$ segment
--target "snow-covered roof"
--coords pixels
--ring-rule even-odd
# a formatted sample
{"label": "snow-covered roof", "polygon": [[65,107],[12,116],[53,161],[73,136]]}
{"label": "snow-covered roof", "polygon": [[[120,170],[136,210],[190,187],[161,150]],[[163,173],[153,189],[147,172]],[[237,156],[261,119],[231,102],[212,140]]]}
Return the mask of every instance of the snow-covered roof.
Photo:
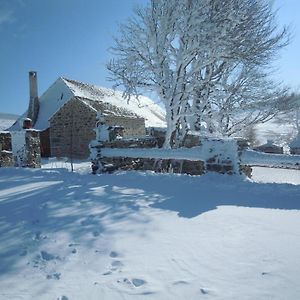
{"label": "snow-covered roof", "polygon": [[[43,130],[49,127],[49,119],[67,102],[73,97],[84,98],[86,102],[94,108],[98,106],[96,103],[103,103],[107,107],[117,107],[127,115],[138,116],[144,118],[146,127],[166,127],[164,110],[158,105],[148,98],[144,96],[140,96],[138,99],[134,97],[128,103],[122,96],[122,92],[106,88],[98,87],[94,85],[88,84],[73,80],[60,77],[39,97],[40,105],[38,117],[34,126],[35,129]],[[16,122],[9,130],[20,130],[20,122]],[[19,120],[27,116],[27,111],[19,119]],[[90,104],[93,100],[95,104]]]}
{"label": "snow-covered roof", "polygon": [[[65,83],[62,78],[58,78],[39,98],[39,104],[40,104],[38,116],[36,121],[34,125],[34,129],[43,130],[49,127],[49,119],[68,101],[73,97],[73,93]],[[11,131],[16,130],[20,130],[20,126],[21,122],[19,121],[28,116],[26,111],[9,130]]]}
{"label": "snow-covered roof", "polygon": [[120,116],[130,118],[138,118],[139,116],[135,113],[134,112],[122,107],[116,106],[106,102],[94,101],[89,99],[83,98],[76,96],[76,100],[77,99],[83,102],[87,105],[92,108],[96,111],[101,111],[104,116]]}
{"label": "snow-covered roof", "polygon": [[281,146],[274,144],[274,141],[272,140],[267,140],[267,143],[264,144],[256,147],[257,149],[260,148],[269,148],[267,147],[272,148],[282,148]]}
{"label": "snow-covered roof", "polygon": [[80,82],[78,81],[63,78],[66,85],[67,85],[74,95],[80,97],[92,100],[110,104],[128,110],[145,119],[146,127],[166,127],[164,110],[158,105],[148,98],[144,96],[141,96],[137,99],[136,97],[132,97],[128,103],[123,97],[123,93],[119,91],[114,90]]}

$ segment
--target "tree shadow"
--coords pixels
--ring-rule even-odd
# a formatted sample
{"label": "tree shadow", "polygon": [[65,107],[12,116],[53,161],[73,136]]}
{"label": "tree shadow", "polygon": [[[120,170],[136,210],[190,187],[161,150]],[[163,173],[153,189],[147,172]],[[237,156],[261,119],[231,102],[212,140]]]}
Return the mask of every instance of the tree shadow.
{"label": "tree shadow", "polygon": [[68,233],[72,245],[78,243],[86,249],[98,249],[100,238],[102,253],[109,253],[112,247],[115,227],[109,225],[124,221],[131,222],[132,226],[124,227],[121,231],[147,236],[146,224],[151,221],[151,214],[147,214],[147,208],[167,210],[177,212],[179,217],[193,218],[224,205],[272,209],[300,209],[300,186],[285,184],[260,184],[251,182],[238,177],[214,174],[208,174],[204,176],[157,174],[150,172],[121,172],[110,175],[82,175],[69,173],[65,170],[31,170],[1,169],[0,186],[0,278],[11,272],[15,272],[20,266],[19,262],[33,254],[41,255],[42,245],[53,236],[61,233]]}
{"label": "tree shadow", "polygon": [[[1,177],[6,179],[0,181],[0,277],[15,271],[19,261],[34,254],[41,255],[42,244],[50,241],[51,237],[64,232],[68,233],[72,244],[79,244],[86,249],[98,249],[99,241],[107,230],[105,223],[111,223],[118,222],[124,219],[131,220],[138,224],[147,223],[150,219],[142,213],[138,213],[140,208],[139,201],[143,199],[143,191],[135,189],[124,189],[117,187],[112,177],[106,176],[108,180],[103,180],[99,177],[84,175],[72,174],[63,169],[49,170],[33,170],[23,169],[19,171],[15,169],[1,169]],[[109,252],[113,242],[106,239],[101,247],[101,252]],[[144,234],[143,227],[137,226],[135,230],[140,234]],[[42,259],[47,260],[47,254]],[[113,229],[109,229],[111,235]]]}

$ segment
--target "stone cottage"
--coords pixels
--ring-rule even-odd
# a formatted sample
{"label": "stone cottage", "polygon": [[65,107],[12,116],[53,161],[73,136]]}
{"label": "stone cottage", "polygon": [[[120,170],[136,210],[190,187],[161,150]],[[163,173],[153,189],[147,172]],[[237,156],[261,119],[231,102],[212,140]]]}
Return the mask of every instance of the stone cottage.
{"label": "stone cottage", "polygon": [[279,154],[283,154],[283,147],[279,146],[274,144],[273,140],[268,140],[267,143],[254,148],[255,151],[266,152],[264,153]]}
{"label": "stone cottage", "polygon": [[37,72],[29,72],[30,99],[27,112],[22,115],[9,130],[12,131],[21,130],[21,121],[26,117],[32,118],[33,124],[33,129],[40,130],[41,150],[42,156],[63,156],[81,158],[86,158],[89,154],[88,144],[95,136],[94,128],[96,120],[96,116],[98,112],[104,116],[105,121],[108,126],[120,126],[124,127],[124,137],[133,137],[145,135],[146,127],[161,127],[165,126],[165,117],[163,109],[153,102],[148,98],[143,96],[138,98],[134,97],[128,102],[122,97],[122,92],[96,86],[60,77],[39,97],[37,90]]}

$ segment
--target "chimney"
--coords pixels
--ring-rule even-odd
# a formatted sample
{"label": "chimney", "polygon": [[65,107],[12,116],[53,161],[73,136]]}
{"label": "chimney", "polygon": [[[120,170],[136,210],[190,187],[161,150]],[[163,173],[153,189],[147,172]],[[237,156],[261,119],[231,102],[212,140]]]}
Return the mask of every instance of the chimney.
{"label": "chimney", "polygon": [[37,85],[37,72],[33,71],[30,71],[29,74],[29,81],[30,95],[28,111],[27,116],[29,118],[32,120],[32,124],[33,126],[36,122],[38,116],[39,108],[38,90]]}

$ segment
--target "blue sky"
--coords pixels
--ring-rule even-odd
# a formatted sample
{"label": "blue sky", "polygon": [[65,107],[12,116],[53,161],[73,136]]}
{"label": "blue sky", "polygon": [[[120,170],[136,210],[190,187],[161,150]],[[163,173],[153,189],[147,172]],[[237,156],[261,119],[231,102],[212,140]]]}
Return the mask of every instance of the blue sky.
{"label": "blue sky", "polygon": [[[107,48],[113,45],[112,35],[117,35],[118,24],[124,22],[132,13],[133,6],[137,4],[145,4],[148,0],[0,0],[0,112],[22,114],[27,108],[29,94],[28,87],[28,71],[33,70],[38,72],[38,86],[40,95],[60,76],[108,87],[111,87],[112,83],[107,81],[107,72],[104,64],[111,58]],[[299,89],[300,85],[299,71],[300,67],[299,53],[300,45],[300,19],[297,15],[300,9],[300,0],[274,0],[274,6],[279,9],[278,18],[279,24],[291,24],[293,39],[292,43],[281,52],[281,58],[275,63],[278,70],[277,77],[295,89]]]}

